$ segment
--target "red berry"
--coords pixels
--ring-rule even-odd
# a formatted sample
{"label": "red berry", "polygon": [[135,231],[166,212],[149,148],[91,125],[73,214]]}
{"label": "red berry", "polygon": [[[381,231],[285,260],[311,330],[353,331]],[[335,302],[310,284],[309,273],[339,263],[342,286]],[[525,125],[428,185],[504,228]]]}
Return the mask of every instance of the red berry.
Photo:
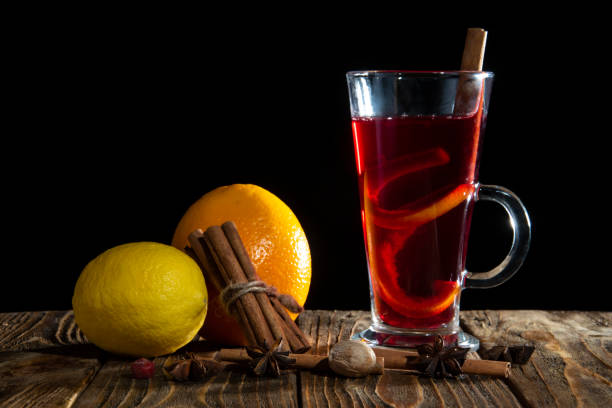
{"label": "red berry", "polygon": [[132,374],[134,378],[145,379],[152,378],[154,374],[155,370],[155,366],[153,362],[145,358],[141,358],[131,363],[131,368]]}

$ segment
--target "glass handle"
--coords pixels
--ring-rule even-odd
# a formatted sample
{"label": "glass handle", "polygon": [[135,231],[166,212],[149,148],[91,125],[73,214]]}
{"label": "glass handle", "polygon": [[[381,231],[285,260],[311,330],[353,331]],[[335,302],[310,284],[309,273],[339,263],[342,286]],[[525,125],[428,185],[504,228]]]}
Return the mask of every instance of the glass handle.
{"label": "glass handle", "polygon": [[467,288],[489,288],[497,286],[508,280],[518,271],[526,257],[530,245],[531,235],[531,228],[529,215],[526,209],[518,197],[508,189],[499,186],[485,185],[481,185],[478,190],[477,200],[493,201],[503,206],[510,218],[510,222],[513,232],[513,240],[509,252],[503,261],[496,267],[488,272],[478,273],[467,272],[464,287]]}

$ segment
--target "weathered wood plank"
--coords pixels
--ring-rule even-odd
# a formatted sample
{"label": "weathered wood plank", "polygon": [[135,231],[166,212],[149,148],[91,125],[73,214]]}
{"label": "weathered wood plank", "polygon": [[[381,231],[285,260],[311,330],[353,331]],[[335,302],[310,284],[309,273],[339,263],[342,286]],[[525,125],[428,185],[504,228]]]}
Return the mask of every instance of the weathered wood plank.
{"label": "weathered wood plank", "polygon": [[521,402],[528,406],[587,407],[612,406],[612,313],[594,312],[515,310],[511,311],[462,311],[462,324],[465,330],[480,338],[483,350],[494,345],[534,344],[536,349],[529,363],[522,366],[514,365],[508,383]]}
{"label": "weathered wood plank", "polygon": [[86,345],[85,348],[68,347],[62,351],[58,348],[43,350],[36,352],[0,352],[0,406],[5,407],[70,407],[78,396],[92,379],[101,365],[97,357],[99,353],[91,346]]}
{"label": "weathered wood plank", "polygon": [[[165,357],[156,359],[158,370],[155,378],[148,380],[132,380],[129,369],[130,361],[106,355],[88,342],[75,325],[72,312],[68,311],[0,313],[0,406],[296,406],[312,407],[329,406],[458,406],[568,406],[612,406],[612,313],[588,312],[502,311],[462,311],[462,324],[465,329],[480,338],[484,348],[497,344],[517,344],[534,343],[537,348],[530,362],[523,366],[514,366],[509,381],[473,376],[455,380],[437,380],[389,370],[383,375],[357,379],[349,379],[311,372],[289,373],[277,379],[255,377],[242,371],[226,372],[200,383],[167,381],[159,368],[166,361]],[[315,339],[313,353],[326,354],[334,343],[369,325],[369,312],[334,311],[306,311],[299,317],[300,326]],[[188,346],[198,348],[195,342]]]}
{"label": "weathered wood plank", "polygon": [[[157,366],[155,377],[150,380],[133,380],[130,370],[131,360],[111,356],[92,345],[86,344],[87,340],[76,326],[72,311],[58,312],[48,312],[0,313],[0,350],[13,350],[9,352],[0,353],[6,361],[0,372],[0,383],[3,375],[14,377],[12,382],[0,387],[0,406],[26,406],[30,398],[39,407],[41,399],[50,393],[55,399],[48,400],[50,405],[79,407],[106,406],[146,407],[151,406],[195,406],[290,407],[298,405],[298,392],[295,372],[290,372],[278,378],[258,378],[250,374],[234,371],[221,374],[201,383],[168,381],[160,368],[168,357],[154,359]],[[81,345],[92,351],[84,362],[69,354]],[[41,374],[34,382],[40,381],[38,388],[28,381],[22,381],[28,370],[34,370]],[[67,372],[72,374],[71,381],[63,381]],[[198,342],[192,342],[188,347],[198,348]],[[82,366],[96,368],[87,371]],[[51,381],[51,376],[60,381]],[[22,382],[24,387],[15,387]]]}
{"label": "weathered wood plank", "polygon": [[[367,407],[427,407],[431,406],[518,407],[521,405],[503,380],[487,377],[473,376],[460,379],[432,379],[394,370],[386,370],[384,375],[355,379],[350,379],[309,372],[300,372],[301,397],[302,407],[319,407],[323,406],[340,407],[362,406]],[[325,354],[337,341],[349,338],[353,333],[365,329],[370,323],[370,312],[340,311],[305,311],[299,318],[300,327],[314,338],[313,354]],[[479,358],[474,353],[471,357]]]}
{"label": "weathered wood plank", "polygon": [[[107,361],[87,388],[76,400],[73,407],[223,407],[298,407],[298,392],[295,372],[289,372],[278,378],[257,377],[240,369],[223,372],[199,382],[192,381],[180,382],[167,379],[164,375],[162,368],[167,359],[173,357],[161,357],[154,359],[156,370],[154,377],[149,380],[132,378],[130,367],[131,361],[113,357]],[[193,348],[197,348],[198,344],[193,343]]]}
{"label": "weathered wood plank", "polygon": [[0,351],[22,351],[76,344],[86,344],[87,340],[74,321],[74,315],[72,311],[43,311],[41,312],[28,312],[0,313]]}

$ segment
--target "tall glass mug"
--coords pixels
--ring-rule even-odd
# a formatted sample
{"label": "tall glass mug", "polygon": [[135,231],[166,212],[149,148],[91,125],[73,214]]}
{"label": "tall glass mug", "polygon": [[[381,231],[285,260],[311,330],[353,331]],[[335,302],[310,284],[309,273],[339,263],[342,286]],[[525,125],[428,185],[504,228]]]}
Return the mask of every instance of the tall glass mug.
{"label": "tall glass mug", "polygon": [[[493,76],[491,72],[469,71],[438,72],[389,71],[352,71],[347,74],[363,227],[370,282],[372,324],[368,329],[354,336],[373,345],[411,347],[433,341],[434,335],[441,335],[449,344],[456,341],[462,346],[478,349],[478,340],[459,330],[459,304],[461,291],[466,288],[487,288],[499,285],[511,277],[521,267],[530,245],[530,222],[528,214],[518,197],[505,188],[478,184],[479,159]],[[478,200],[488,200],[501,204],[509,215],[514,237],[509,253],[499,266],[488,272],[473,274],[465,270],[468,237],[474,203]]]}

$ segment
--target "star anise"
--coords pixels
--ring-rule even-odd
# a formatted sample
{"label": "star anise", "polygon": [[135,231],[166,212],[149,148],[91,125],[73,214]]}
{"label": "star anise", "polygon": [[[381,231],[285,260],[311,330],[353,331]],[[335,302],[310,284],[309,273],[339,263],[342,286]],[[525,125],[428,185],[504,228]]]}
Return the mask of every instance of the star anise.
{"label": "star anise", "polygon": [[246,350],[248,354],[252,359],[249,363],[255,374],[259,376],[266,374],[276,376],[280,376],[280,370],[290,368],[291,364],[295,364],[296,360],[289,357],[289,351],[281,351],[280,344],[283,338],[279,338],[270,348],[264,341],[264,347],[254,346],[256,347],[248,347]]}
{"label": "star anise", "polygon": [[481,356],[485,359],[500,361],[506,361],[515,364],[524,364],[528,362],[535,349],[535,346],[525,345],[519,345],[517,346],[495,346],[481,352]]}
{"label": "star anise", "polygon": [[181,357],[178,361],[172,362],[163,367],[164,372],[169,379],[180,381],[199,381],[207,377],[213,376],[224,370],[224,365],[216,361],[203,359],[198,359],[196,355],[192,353],[187,353],[186,355]]}
{"label": "star anise", "polygon": [[423,344],[416,347],[419,355],[414,365],[428,376],[440,378],[458,376],[463,373],[461,367],[466,358],[469,348],[460,347],[455,343],[445,347],[443,338],[438,335],[434,340],[434,344]]}

